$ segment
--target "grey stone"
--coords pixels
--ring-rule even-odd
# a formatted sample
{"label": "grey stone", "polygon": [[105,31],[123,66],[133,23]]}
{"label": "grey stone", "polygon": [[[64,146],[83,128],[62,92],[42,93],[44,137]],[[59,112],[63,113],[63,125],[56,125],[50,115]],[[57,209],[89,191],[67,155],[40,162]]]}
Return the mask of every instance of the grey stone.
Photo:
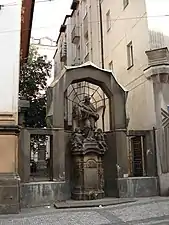
{"label": "grey stone", "polygon": [[15,213],[19,213],[20,211],[20,179],[18,176],[18,175],[10,173],[6,173],[4,174],[0,174],[0,213],[2,214]]}
{"label": "grey stone", "polygon": [[155,196],[159,195],[158,181],[156,177],[132,177],[128,178],[119,178],[118,180],[119,196],[122,197],[132,198],[133,197],[144,197]]}
{"label": "grey stone", "polygon": [[24,207],[31,207],[48,205],[53,203],[57,201],[62,201],[70,198],[70,193],[68,184],[65,182],[34,182],[30,183],[26,183],[21,185],[21,206]]}
{"label": "grey stone", "polygon": [[163,196],[169,196],[169,173],[164,173],[166,174],[160,174],[159,177],[160,191],[160,195]]}

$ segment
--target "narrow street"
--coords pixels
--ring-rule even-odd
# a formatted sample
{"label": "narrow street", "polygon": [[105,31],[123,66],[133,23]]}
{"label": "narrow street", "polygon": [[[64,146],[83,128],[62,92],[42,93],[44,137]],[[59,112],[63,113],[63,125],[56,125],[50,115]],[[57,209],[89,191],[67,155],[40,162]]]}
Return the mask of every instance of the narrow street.
{"label": "narrow street", "polygon": [[113,224],[121,225],[125,224],[132,225],[145,225],[156,224],[165,225],[169,224],[169,198],[156,197],[152,198],[144,198],[132,203],[117,205],[107,207],[78,209],[57,210],[52,207],[48,208],[48,207],[32,209],[24,209],[21,214],[17,215],[12,215],[0,216],[0,225],[54,225],[108,225]]}

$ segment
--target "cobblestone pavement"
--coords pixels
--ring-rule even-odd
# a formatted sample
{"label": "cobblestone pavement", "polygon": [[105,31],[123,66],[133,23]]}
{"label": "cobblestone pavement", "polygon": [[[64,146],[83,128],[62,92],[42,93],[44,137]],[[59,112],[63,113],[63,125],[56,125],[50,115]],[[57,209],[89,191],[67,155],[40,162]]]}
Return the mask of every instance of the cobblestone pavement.
{"label": "cobblestone pavement", "polygon": [[21,214],[17,215],[4,215],[0,216],[0,225],[116,225],[114,224],[121,225],[125,224],[130,225],[150,225],[154,224],[159,225],[169,225],[169,198],[164,198],[157,197],[153,198],[149,198],[139,199],[137,202],[118,205],[111,206],[107,207],[76,209],[57,210],[52,207],[48,208],[48,207],[32,209],[24,209]]}

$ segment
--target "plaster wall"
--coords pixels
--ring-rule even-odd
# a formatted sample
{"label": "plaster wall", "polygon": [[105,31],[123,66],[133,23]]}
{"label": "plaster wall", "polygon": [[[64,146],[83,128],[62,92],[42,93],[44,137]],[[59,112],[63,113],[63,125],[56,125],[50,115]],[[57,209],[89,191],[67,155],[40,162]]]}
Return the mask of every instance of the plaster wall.
{"label": "plaster wall", "polygon": [[18,99],[18,93],[19,75],[20,53],[20,42],[21,20],[21,0],[15,5],[11,7],[5,6],[10,1],[1,1],[4,6],[0,10],[1,19],[0,22],[0,32],[1,30],[0,38],[1,48],[0,46],[1,52],[0,50],[1,71],[0,94],[0,123],[8,123],[17,124]]}
{"label": "plaster wall", "polygon": [[[148,61],[146,56],[145,51],[150,48],[146,6],[145,1],[137,1],[131,0],[126,8],[124,9],[122,1],[114,0],[116,1],[111,2],[107,0],[102,1],[103,24],[104,46],[104,57],[105,67],[110,70],[109,65],[112,60],[113,64],[113,71],[118,80],[124,87],[128,89],[128,97],[126,105],[126,111],[127,119],[129,119],[128,128],[134,130],[145,129],[151,129],[154,125],[156,123],[155,118],[154,106],[153,89],[153,85],[151,81],[148,81],[144,74],[143,70],[148,66]],[[128,66],[127,46],[132,40],[133,48],[133,65],[130,69]],[[106,22],[107,18],[106,14],[107,14],[110,9],[111,28],[108,31]]]}

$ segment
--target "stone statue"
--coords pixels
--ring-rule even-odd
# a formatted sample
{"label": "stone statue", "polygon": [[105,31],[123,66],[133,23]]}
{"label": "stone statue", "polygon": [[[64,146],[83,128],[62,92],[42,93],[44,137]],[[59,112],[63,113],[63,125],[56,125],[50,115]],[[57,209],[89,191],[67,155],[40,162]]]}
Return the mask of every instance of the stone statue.
{"label": "stone statue", "polygon": [[100,129],[97,129],[97,132],[95,134],[95,138],[98,143],[100,148],[102,149],[106,149],[107,147],[105,140],[104,134],[102,130],[103,129],[98,128]]}
{"label": "stone statue", "polygon": [[83,144],[83,139],[84,139],[80,129],[78,126],[73,133],[72,138],[72,146],[75,148],[81,148]]}
{"label": "stone statue", "polygon": [[90,98],[89,96],[85,96],[83,101],[79,104],[79,111],[80,111],[79,115],[81,115],[79,119],[80,119],[82,129],[84,133],[86,138],[89,139],[95,138],[94,137],[94,132],[96,128],[95,122],[99,119],[99,115],[98,115],[96,110],[92,103],[90,102]]}
{"label": "stone statue", "polygon": [[[99,118],[99,116],[96,109],[90,100],[90,96],[85,96],[83,100],[79,103],[74,103],[72,110],[73,127],[74,131],[71,138],[71,151],[73,158],[73,178],[74,186],[72,190],[72,198],[76,200],[98,199],[104,197],[104,174],[102,162],[102,158],[107,148],[105,141],[104,135],[101,129],[96,129],[96,122]],[[87,175],[88,179],[85,179]]]}

